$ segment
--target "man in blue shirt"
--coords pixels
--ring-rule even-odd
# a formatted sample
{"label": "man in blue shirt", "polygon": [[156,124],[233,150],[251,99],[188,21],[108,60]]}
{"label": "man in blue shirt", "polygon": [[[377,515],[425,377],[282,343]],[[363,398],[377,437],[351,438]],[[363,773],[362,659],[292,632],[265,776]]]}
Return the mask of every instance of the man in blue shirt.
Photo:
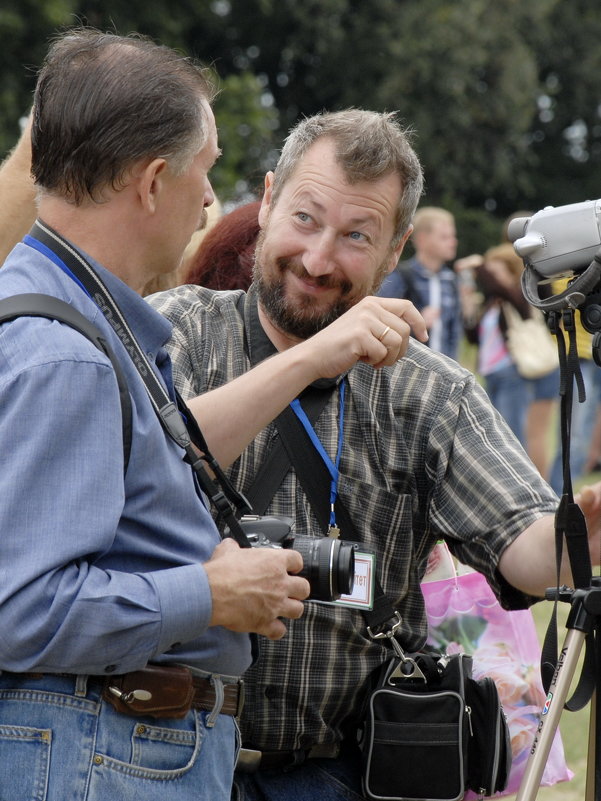
{"label": "man in blue shirt", "polygon": [[463,331],[461,312],[456,276],[451,266],[456,256],[457,242],[454,218],[450,212],[438,207],[422,207],[414,214],[412,240],[416,254],[407,261],[400,262],[396,269],[385,278],[378,293],[382,297],[403,297],[411,300],[422,313],[428,329],[430,347],[454,359],[458,359],[458,350]]}
{"label": "man in blue shirt", "polygon": [[[36,87],[32,128],[32,172],[39,190],[39,217],[29,235],[14,248],[0,271],[0,299],[32,291],[64,300],[99,328],[125,373],[131,401],[132,445],[125,465],[119,388],[111,361],[78,332],[54,320],[24,316],[0,325],[0,702],[0,788],[11,788],[11,797],[108,801],[143,798],[147,800],[229,799],[238,736],[234,718],[241,704],[239,677],[251,664],[251,631],[276,640],[287,632],[282,618],[300,618],[310,585],[299,575],[303,558],[293,549],[241,549],[231,538],[221,542],[183,448],[164,431],[140,372],[153,373],[170,397],[174,398],[170,359],[163,347],[172,327],[137,294],[151,277],[176,268],[192,232],[203,224],[214,195],[207,174],[220,153],[211,105],[212,88],[204,72],[174,52],[139,37],[120,37],[83,29],[68,33],[51,46]],[[209,448],[225,465],[232,461],[261,428],[310,382],[345,371],[360,358],[375,365],[393,364],[406,350],[410,323],[420,328],[420,317],[408,302],[375,305],[331,327],[335,330],[267,362],[239,381],[190,402],[197,420],[210,424]],[[380,343],[383,329],[393,332],[394,347]],[[116,329],[109,322],[111,296],[117,305]],[[130,357],[132,341],[139,344],[138,367]],[[106,288],[105,297],[87,283],[92,279]]]}

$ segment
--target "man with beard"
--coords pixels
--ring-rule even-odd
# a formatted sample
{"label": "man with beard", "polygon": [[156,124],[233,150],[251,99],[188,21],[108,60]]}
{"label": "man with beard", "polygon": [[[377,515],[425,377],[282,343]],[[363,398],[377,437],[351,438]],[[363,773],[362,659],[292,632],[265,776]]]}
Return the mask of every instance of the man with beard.
{"label": "man with beard", "polygon": [[[420,584],[432,546],[442,537],[460,560],[483,573],[506,607],[526,607],[555,582],[553,516],[557,502],[470,372],[413,339],[404,359],[377,370],[362,361],[330,382],[316,385],[329,394],[317,420],[309,423],[318,452],[334,463],[336,480],[322,489],[334,508],[333,529],[341,502],[364,542],[375,550],[378,579],[401,618],[397,638],[406,651],[416,651],[426,640],[426,622]],[[278,351],[293,353],[318,331],[336,340],[341,329],[379,311],[382,326],[375,334],[387,348],[397,345],[389,299],[371,297],[383,275],[394,268],[411,227],[411,219],[422,191],[422,170],[405,134],[392,115],[352,109],[302,120],[288,137],[274,173],[268,173],[259,218],[261,234],[257,244],[253,283],[248,291],[217,292],[189,285],[150,298],[150,302],[175,324],[169,346],[180,391],[190,398],[244,374],[249,377]],[[247,700],[241,722],[244,746],[261,754],[257,772],[236,774],[239,798],[347,801],[361,797],[355,726],[370,673],[390,656],[388,645],[370,637],[359,609],[308,601],[302,620],[292,622],[286,639],[263,643],[259,659],[246,674]],[[296,533],[322,536],[326,531],[304,493],[294,469],[288,469],[267,506],[266,513],[294,517]],[[279,441],[275,425],[267,425],[231,466],[228,476],[245,493]],[[230,424],[227,413],[200,416],[207,436],[223,440]],[[599,533],[599,492],[587,491],[581,501],[597,544]],[[241,396],[237,415],[254,413]]]}

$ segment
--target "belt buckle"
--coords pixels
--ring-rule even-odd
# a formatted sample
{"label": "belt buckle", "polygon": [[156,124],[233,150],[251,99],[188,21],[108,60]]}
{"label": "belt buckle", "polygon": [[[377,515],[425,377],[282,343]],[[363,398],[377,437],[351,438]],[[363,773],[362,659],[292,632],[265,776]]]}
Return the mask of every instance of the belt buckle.
{"label": "belt buckle", "polygon": [[245,748],[240,748],[235,766],[235,770],[241,773],[253,773],[257,772],[260,766],[262,755],[262,751]]}

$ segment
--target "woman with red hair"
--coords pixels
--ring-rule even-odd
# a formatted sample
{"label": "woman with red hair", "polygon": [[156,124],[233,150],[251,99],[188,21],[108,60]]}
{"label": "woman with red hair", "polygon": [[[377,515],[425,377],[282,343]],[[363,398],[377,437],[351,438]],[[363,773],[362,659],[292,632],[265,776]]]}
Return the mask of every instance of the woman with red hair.
{"label": "woman with red hair", "polygon": [[247,289],[252,281],[252,271],[254,260],[255,246],[259,231],[258,213],[262,202],[257,200],[238,207],[221,218],[204,237],[195,254],[190,258],[183,283],[199,285],[216,290]]}

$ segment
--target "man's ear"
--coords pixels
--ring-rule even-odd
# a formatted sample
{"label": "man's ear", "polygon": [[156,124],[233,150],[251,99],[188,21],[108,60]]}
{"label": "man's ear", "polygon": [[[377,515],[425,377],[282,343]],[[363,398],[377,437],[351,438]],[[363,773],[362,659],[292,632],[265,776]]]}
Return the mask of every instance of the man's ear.
{"label": "man's ear", "polygon": [[166,160],[162,158],[156,158],[151,161],[144,167],[140,171],[136,177],[137,185],[137,189],[143,209],[150,214],[155,214],[160,196],[164,185],[164,175],[167,165]]}
{"label": "man's ear", "polygon": [[403,236],[401,240],[394,249],[391,250],[387,271],[389,273],[393,271],[397,265],[407,241],[413,231],[413,225],[409,225],[407,232]]}
{"label": "man's ear", "polygon": [[265,228],[269,216],[274,178],[274,171],[269,171],[266,175],[264,181],[264,192],[258,216],[259,224],[261,228]]}

